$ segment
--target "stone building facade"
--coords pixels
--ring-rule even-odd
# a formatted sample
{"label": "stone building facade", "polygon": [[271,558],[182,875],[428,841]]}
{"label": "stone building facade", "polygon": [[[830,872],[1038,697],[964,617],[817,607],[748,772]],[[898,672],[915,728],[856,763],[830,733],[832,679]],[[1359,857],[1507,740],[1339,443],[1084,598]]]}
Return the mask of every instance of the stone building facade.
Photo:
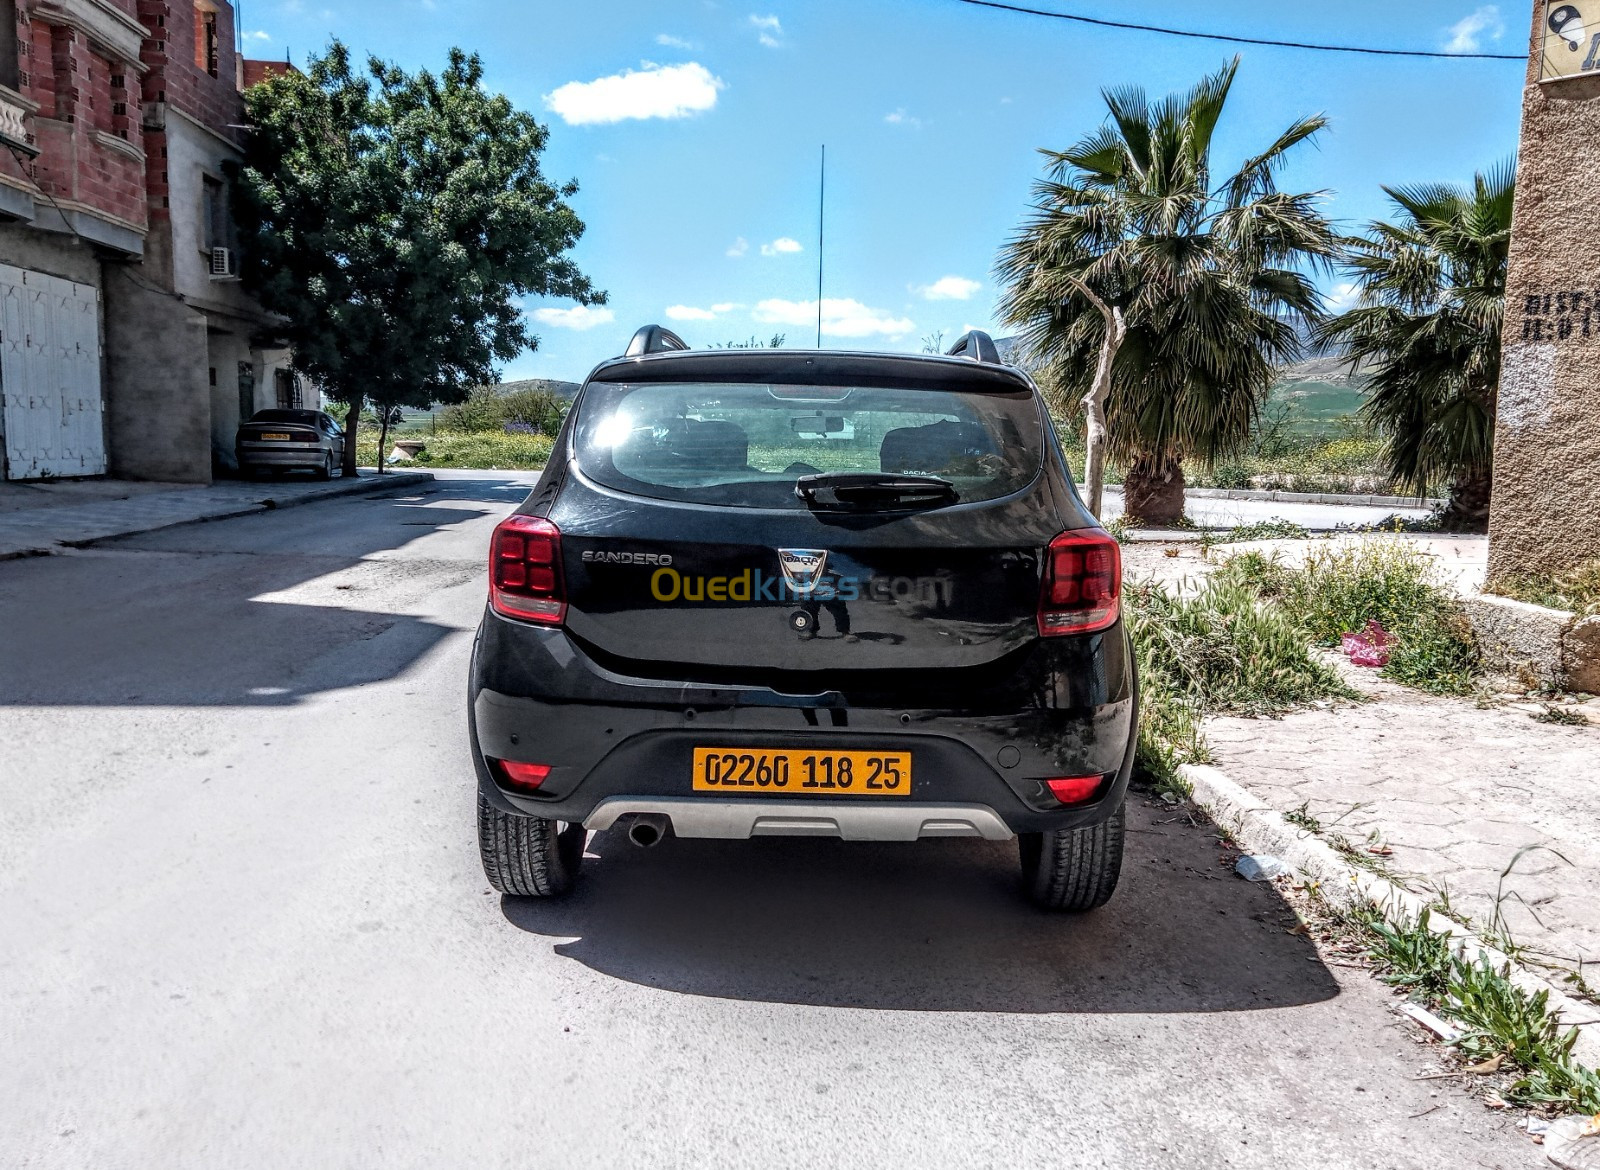
{"label": "stone building facade", "polygon": [[240,157],[243,85],[282,65],[243,61],[235,49],[235,14],[225,0],[0,0],[0,391],[5,396],[0,425],[7,478],[106,474],[199,483],[232,464],[233,434],[241,415],[297,395],[286,352],[262,347],[272,322],[240,288],[224,164]]}
{"label": "stone building facade", "polygon": [[1490,577],[1554,571],[1600,556],[1600,197],[1600,0],[1534,0],[1530,60],[1524,93],[1515,208],[1506,301],[1502,376],[1498,399],[1490,538]]}

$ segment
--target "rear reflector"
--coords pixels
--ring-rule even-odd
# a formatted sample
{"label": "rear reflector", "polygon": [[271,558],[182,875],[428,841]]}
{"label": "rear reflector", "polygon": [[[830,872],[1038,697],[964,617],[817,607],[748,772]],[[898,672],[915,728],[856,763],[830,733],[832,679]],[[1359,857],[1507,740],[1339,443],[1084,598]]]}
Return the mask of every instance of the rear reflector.
{"label": "rear reflector", "polygon": [[1086,803],[1097,796],[1106,778],[1100,774],[1086,776],[1049,778],[1044,782],[1058,801],[1065,805]]}
{"label": "rear reflector", "polygon": [[1121,563],[1119,545],[1109,534],[1097,527],[1065,532],[1054,538],[1047,551],[1043,575],[1038,622],[1039,634],[1046,636],[1093,633],[1107,629],[1117,621],[1120,610]]}
{"label": "rear reflector", "polygon": [[560,532],[554,524],[544,518],[514,515],[499,524],[492,537],[489,569],[491,607],[502,616],[545,625],[559,625],[564,620],[566,605],[560,558]]}
{"label": "rear reflector", "polygon": [[530,791],[537,790],[547,777],[551,769],[550,765],[491,759],[489,764],[503,786]]}

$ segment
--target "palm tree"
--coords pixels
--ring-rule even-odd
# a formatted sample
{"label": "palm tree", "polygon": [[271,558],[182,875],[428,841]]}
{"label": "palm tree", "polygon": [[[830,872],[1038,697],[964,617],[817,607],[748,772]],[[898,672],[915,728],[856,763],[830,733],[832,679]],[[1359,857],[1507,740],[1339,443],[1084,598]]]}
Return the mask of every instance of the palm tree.
{"label": "palm tree", "polygon": [[1094,301],[1120,311],[1127,330],[1114,358],[1106,412],[1111,456],[1125,465],[1125,507],[1130,519],[1168,524],[1183,515],[1184,460],[1210,464],[1244,444],[1279,366],[1301,356],[1299,321],[1321,318],[1321,298],[1304,270],[1332,263],[1341,241],[1317,209],[1320,194],[1278,192],[1274,176],[1292,150],[1325,127],[1321,115],[1300,119],[1220,183],[1212,179],[1211,144],[1238,66],[1238,58],[1188,92],[1151,103],[1136,86],[1103,92],[1110,118],[1102,128],[1065,151],[1044,150],[1048,176],[1035,185],[1034,213],[1003,250],[996,270],[1003,288],[1000,311],[1042,369],[1053,407],[1065,411],[1090,390],[1108,317]]}
{"label": "palm tree", "polygon": [[1392,478],[1424,495],[1438,484],[1449,484],[1449,502],[1441,520],[1446,529],[1480,531],[1486,528],[1492,477],[1492,452],[1515,178],[1514,162],[1475,176],[1471,189],[1435,184],[1384,189],[1399,211],[1397,222],[1374,222],[1366,238],[1352,241],[1348,268],[1361,293],[1356,307],[1324,323],[1316,335],[1322,345],[1344,351],[1353,366],[1371,376],[1362,413],[1385,438],[1384,460]]}

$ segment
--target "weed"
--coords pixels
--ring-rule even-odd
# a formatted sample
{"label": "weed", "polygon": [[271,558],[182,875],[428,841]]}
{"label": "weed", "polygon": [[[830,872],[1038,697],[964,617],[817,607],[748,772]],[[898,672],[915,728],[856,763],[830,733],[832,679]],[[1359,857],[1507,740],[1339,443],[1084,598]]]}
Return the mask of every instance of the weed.
{"label": "weed", "polygon": [[1188,795],[1177,769],[1185,763],[1207,763],[1211,758],[1200,728],[1202,717],[1212,713],[1273,714],[1325,697],[1352,695],[1333,671],[1309,658],[1304,639],[1292,622],[1238,584],[1208,582],[1195,597],[1185,599],[1151,583],[1128,588],[1123,596],[1138,663],[1141,691],[1141,716],[1135,768],[1143,780],[1160,790]]}
{"label": "weed", "polygon": [[1310,534],[1304,527],[1290,521],[1279,518],[1235,526],[1223,538],[1223,542],[1234,543],[1274,539],[1307,539]]}
{"label": "weed", "polygon": [[1308,807],[1310,801],[1306,801],[1296,808],[1284,813],[1283,818],[1287,822],[1314,834],[1322,833],[1322,823],[1316,816],[1310,813]]}
{"label": "weed", "polygon": [[1561,708],[1546,703],[1541,711],[1530,716],[1535,720],[1542,723],[1567,726],[1588,726],[1589,720],[1584,712],[1571,708]]}
{"label": "weed", "polygon": [[1229,713],[1252,715],[1275,714],[1325,697],[1356,697],[1330,668],[1309,658],[1304,637],[1290,618],[1274,606],[1266,605],[1250,590],[1229,581],[1211,579],[1192,598],[1181,598],[1157,584],[1144,584],[1126,591],[1130,626],[1144,673],[1204,714]]}
{"label": "weed", "polygon": [[1452,954],[1450,937],[1430,928],[1430,910],[1424,909],[1414,923],[1391,925],[1375,912],[1371,912],[1365,923],[1370,933],[1369,955],[1377,966],[1379,978],[1390,985],[1412,991],[1430,1001],[1438,1001],[1446,995]]}
{"label": "weed", "polygon": [[[441,431],[426,436],[424,449],[415,457],[416,464],[423,467],[525,470],[542,468],[548,460],[552,446],[551,439],[541,434],[509,433],[502,430],[471,433]],[[365,466],[375,465],[377,452],[377,434],[364,431],[358,434],[358,462]]]}
{"label": "weed", "polygon": [[1370,906],[1352,915],[1368,932],[1368,952],[1383,980],[1410,993],[1462,1027],[1464,1034],[1450,1043],[1469,1061],[1480,1062],[1499,1056],[1519,1072],[1506,1096],[1513,1104],[1535,1104],[1592,1112],[1600,1111],[1600,1075],[1575,1063],[1571,1053],[1578,1037],[1575,1028],[1564,1032],[1549,1009],[1549,990],[1528,993],[1511,981],[1508,967],[1495,967],[1485,957],[1470,963],[1456,952],[1451,938],[1432,929],[1426,908],[1415,921],[1389,924]]}
{"label": "weed", "polygon": [[1375,619],[1393,638],[1385,677],[1436,694],[1469,694],[1482,668],[1476,643],[1460,603],[1438,582],[1432,560],[1407,545],[1372,539],[1348,545],[1308,548],[1303,563],[1295,569],[1254,552],[1230,560],[1219,572],[1265,597],[1279,601],[1315,643],[1332,646],[1347,632],[1364,628]]}
{"label": "weed", "polygon": [[1512,598],[1555,609],[1569,611],[1582,615],[1600,614],[1600,558],[1585,561],[1574,567],[1551,575],[1516,575],[1496,580],[1492,586],[1492,591]]}

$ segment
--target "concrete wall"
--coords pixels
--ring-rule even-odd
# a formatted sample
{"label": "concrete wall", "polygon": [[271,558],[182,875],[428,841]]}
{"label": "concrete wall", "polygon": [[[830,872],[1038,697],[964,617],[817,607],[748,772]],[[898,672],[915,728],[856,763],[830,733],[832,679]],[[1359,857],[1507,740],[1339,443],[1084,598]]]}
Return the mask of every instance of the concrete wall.
{"label": "concrete wall", "polygon": [[245,294],[239,281],[211,279],[203,212],[205,179],[223,180],[223,161],[238,161],[243,157],[231,143],[198,124],[177,110],[170,110],[166,130],[172,277],[177,292],[220,312],[235,312],[264,321],[258,306]]}
{"label": "concrete wall", "polygon": [[37,271],[102,288],[103,274],[100,258],[92,247],[84,244],[71,235],[42,232],[20,222],[0,222],[0,262]]}
{"label": "concrete wall", "polygon": [[110,376],[107,403],[108,450],[111,474],[128,478],[203,483],[211,482],[211,398],[207,368],[208,341],[206,316],[145,281],[134,265],[126,271],[108,270],[109,295],[105,299],[105,345]]}
{"label": "concrete wall", "polygon": [[1523,100],[1523,118],[1504,330],[1503,370],[1498,402],[1489,568],[1491,578],[1559,569],[1600,555],[1600,201],[1595,195],[1600,166],[1600,77],[1590,76],[1539,82],[1545,3],[1535,0],[1529,69]]}

